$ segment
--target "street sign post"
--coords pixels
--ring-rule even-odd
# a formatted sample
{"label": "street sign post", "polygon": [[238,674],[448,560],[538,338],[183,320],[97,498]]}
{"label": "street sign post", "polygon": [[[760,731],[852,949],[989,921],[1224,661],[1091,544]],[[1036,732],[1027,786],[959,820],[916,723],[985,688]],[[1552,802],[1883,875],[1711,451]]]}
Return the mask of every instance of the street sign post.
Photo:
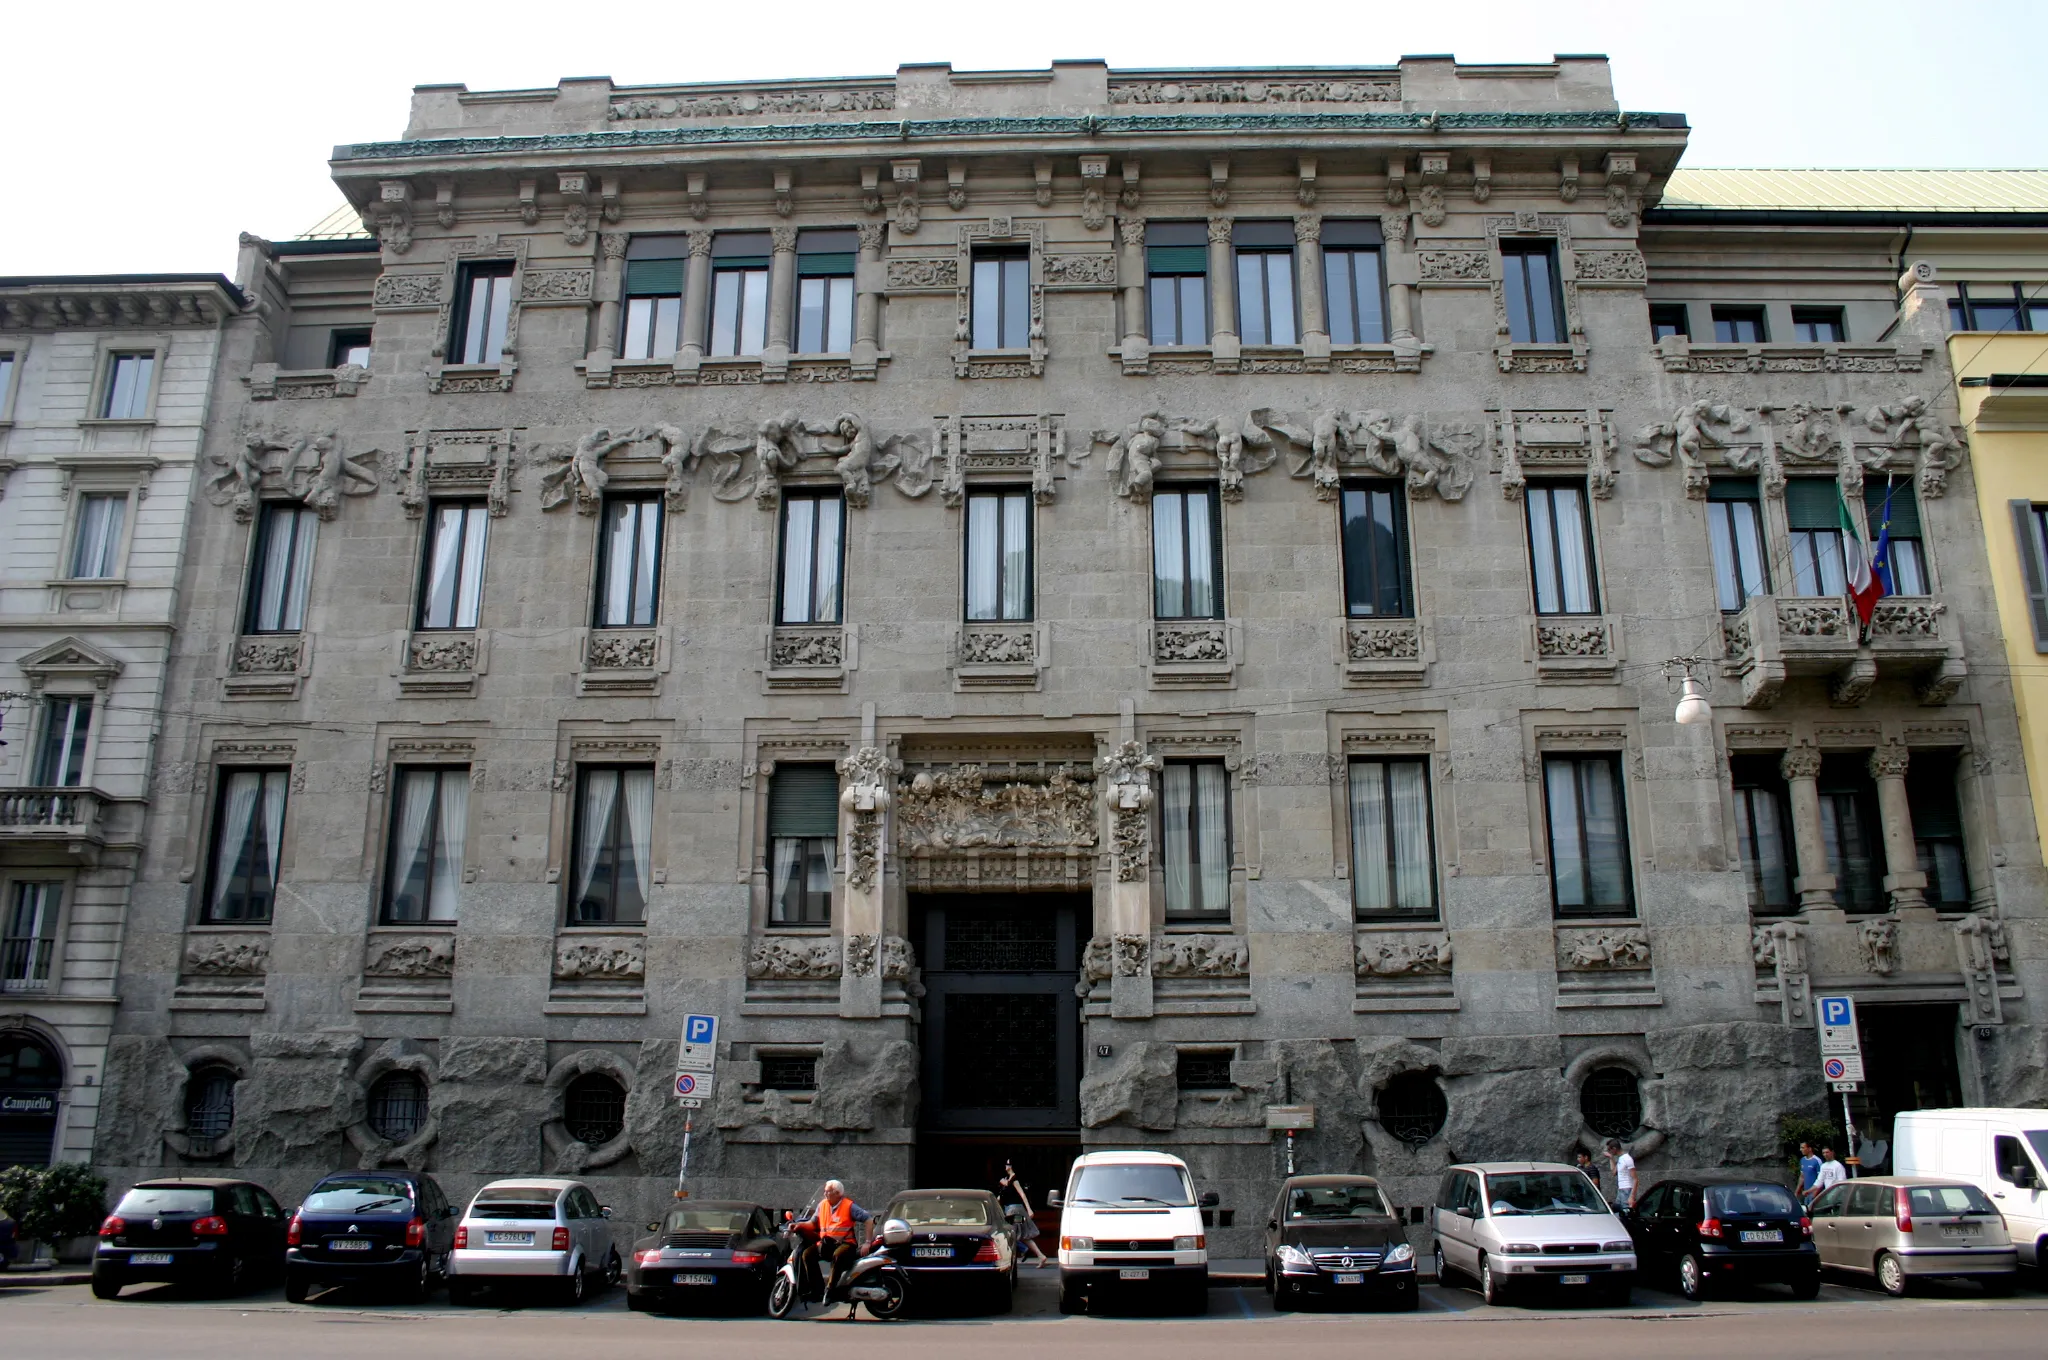
{"label": "street sign post", "polygon": [[1824,995],[1816,998],[1822,1073],[1833,1091],[1841,1094],[1845,1131],[1848,1143],[1842,1161],[1854,1173],[1860,1162],[1855,1153],[1856,1132],[1848,1096],[1858,1090],[1865,1077],[1854,999],[1845,995]]}
{"label": "street sign post", "polygon": [[711,1070],[715,1065],[718,1021],[715,1015],[690,1014],[685,1016],[677,1064],[679,1069]]}
{"label": "street sign post", "polygon": [[718,1018],[714,1014],[685,1014],[679,1047],[674,1092],[686,1114],[676,1199],[687,1197],[686,1184],[695,1111],[713,1094],[717,1056]]}

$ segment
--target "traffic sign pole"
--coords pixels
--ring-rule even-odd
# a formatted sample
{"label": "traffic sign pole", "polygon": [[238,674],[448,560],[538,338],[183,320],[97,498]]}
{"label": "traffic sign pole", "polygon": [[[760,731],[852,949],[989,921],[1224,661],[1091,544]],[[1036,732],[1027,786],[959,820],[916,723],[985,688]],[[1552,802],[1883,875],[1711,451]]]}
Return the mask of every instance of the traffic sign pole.
{"label": "traffic sign pole", "polygon": [[1816,998],[1819,1026],[1819,1041],[1823,1076],[1841,1097],[1847,1147],[1841,1160],[1852,1178],[1861,1164],[1856,1154],[1856,1133],[1849,1097],[1865,1078],[1854,999],[1846,995],[1827,995]]}
{"label": "traffic sign pole", "polygon": [[685,1110],[685,1126],[675,1199],[688,1197],[687,1183],[694,1115],[714,1089],[717,1049],[718,1017],[710,1014],[687,1014],[684,1021],[678,1052],[675,1093]]}

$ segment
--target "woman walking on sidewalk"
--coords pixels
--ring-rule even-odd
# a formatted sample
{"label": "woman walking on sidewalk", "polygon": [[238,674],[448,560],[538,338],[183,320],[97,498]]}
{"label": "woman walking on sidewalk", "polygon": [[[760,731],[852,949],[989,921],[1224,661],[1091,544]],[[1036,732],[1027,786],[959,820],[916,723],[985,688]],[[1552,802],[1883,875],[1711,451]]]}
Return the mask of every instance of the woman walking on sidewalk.
{"label": "woman walking on sidewalk", "polygon": [[1012,1222],[1016,1239],[1020,1247],[1028,1250],[1040,1269],[1049,1264],[1049,1259],[1038,1244],[1039,1230],[1035,1223],[1027,1191],[1010,1162],[1006,1160],[1004,1174],[999,1183],[998,1197],[1004,1203],[1006,1215]]}

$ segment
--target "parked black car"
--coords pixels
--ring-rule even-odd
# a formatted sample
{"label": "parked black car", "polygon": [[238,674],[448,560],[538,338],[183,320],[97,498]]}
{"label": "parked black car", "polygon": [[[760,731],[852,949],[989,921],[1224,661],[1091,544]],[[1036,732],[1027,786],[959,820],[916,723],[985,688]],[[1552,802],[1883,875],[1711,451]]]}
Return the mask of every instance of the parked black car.
{"label": "parked black car", "polygon": [[1417,1274],[1414,1252],[1375,1179],[1358,1175],[1328,1174],[1291,1176],[1282,1184],[1266,1225],[1265,1259],[1266,1287],[1272,1293],[1276,1310],[1284,1311],[1309,1298],[1379,1302],[1410,1310],[1418,1307]]}
{"label": "parked black car", "polygon": [[661,1222],[648,1224],[651,1234],[635,1243],[625,1277],[628,1307],[637,1311],[764,1311],[769,1287],[785,1251],[775,1234],[775,1217],[768,1208],[748,1202],[703,1200],[674,1208]]}
{"label": "parked black car", "polygon": [[143,1181],[127,1192],[102,1224],[91,1273],[94,1296],[111,1300],[130,1283],[168,1281],[231,1293],[275,1278],[282,1268],[286,1219],[276,1200],[261,1186],[238,1180],[211,1178],[169,1178]]}
{"label": "parked black car", "polygon": [[1751,1179],[1662,1180],[1639,1196],[1634,1211],[1623,1215],[1644,1275],[1672,1272],[1683,1295],[1697,1300],[1732,1285],[1772,1281],[1789,1285],[1795,1298],[1812,1300],[1819,1292],[1820,1266],[1809,1219],[1790,1192],[1781,1185]]}
{"label": "parked black car", "polygon": [[457,1212],[431,1176],[407,1171],[333,1173],[316,1184],[291,1218],[286,1234],[285,1293],[290,1302],[303,1302],[314,1287],[367,1284],[395,1290],[405,1302],[424,1301],[436,1283],[446,1280]]}
{"label": "parked black car", "polygon": [[902,1220],[912,1230],[908,1242],[887,1249],[905,1273],[913,1306],[949,1308],[970,1299],[995,1312],[1010,1312],[1018,1274],[1015,1242],[1000,1200],[992,1193],[974,1189],[915,1189],[897,1193],[880,1216],[881,1221]]}

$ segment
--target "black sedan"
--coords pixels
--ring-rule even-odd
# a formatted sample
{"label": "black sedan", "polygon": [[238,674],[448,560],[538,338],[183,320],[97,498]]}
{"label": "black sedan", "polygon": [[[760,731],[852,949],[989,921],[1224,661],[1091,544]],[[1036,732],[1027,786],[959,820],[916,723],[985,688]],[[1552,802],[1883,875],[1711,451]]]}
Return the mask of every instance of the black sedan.
{"label": "black sedan", "polygon": [[130,1283],[167,1281],[230,1294],[276,1277],[283,1260],[286,1219],[276,1200],[260,1186],[239,1180],[208,1178],[170,1178],[143,1181],[128,1191],[101,1225],[92,1271],[92,1291],[97,1298],[113,1299]]}
{"label": "black sedan", "polygon": [[889,1249],[907,1275],[909,1297],[917,1307],[951,1310],[971,1303],[996,1312],[1010,1312],[1017,1279],[1016,1249],[1001,1203],[991,1192],[973,1189],[923,1189],[897,1193],[879,1218],[903,1220],[911,1230],[909,1241]]}
{"label": "black sedan", "polygon": [[1418,1306],[1417,1275],[1414,1252],[1399,1221],[1391,1213],[1378,1182],[1367,1176],[1333,1174],[1292,1176],[1282,1184],[1266,1226],[1266,1284],[1277,1310],[1285,1311],[1308,1299],[1373,1301],[1411,1310]]}
{"label": "black sedan", "polygon": [[303,1302],[314,1287],[371,1284],[396,1291],[405,1302],[422,1302],[437,1281],[446,1280],[457,1212],[431,1176],[404,1170],[330,1174],[315,1185],[289,1221],[285,1259],[285,1290],[288,1301]]}
{"label": "black sedan", "polygon": [[747,1202],[703,1200],[672,1208],[664,1220],[648,1225],[652,1235],[636,1241],[625,1277],[628,1305],[632,1310],[761,1312],[765,1307],[768,1289],[783,1258],[783,1247],[775,1236],[772,1213],[765,1207]]}
{"label": "black sedan", "polygon": [[1662,1180],[1639,1196],[1634,1211],[1623,1216],[1644,1274],[1670,1274],[1686,1298],[1701,1299],[1729,1286],[1769,1281],[1789,1285],[1795,1298],[1814,1299],[1819,1292],[1820,1266],[1809,1218],[1785,1186],[1747,1179]]}

